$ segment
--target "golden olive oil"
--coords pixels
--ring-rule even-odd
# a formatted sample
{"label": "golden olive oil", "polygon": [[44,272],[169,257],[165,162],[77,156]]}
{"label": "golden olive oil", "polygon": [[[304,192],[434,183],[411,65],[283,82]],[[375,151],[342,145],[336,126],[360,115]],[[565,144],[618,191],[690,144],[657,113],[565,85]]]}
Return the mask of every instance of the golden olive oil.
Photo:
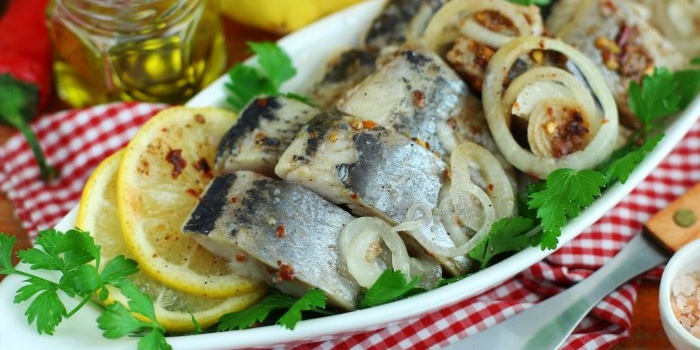
{"label": "golden olive oil", "polygon": [[225,47],[220,20],[217,1],[209,0],[137,0],[133,1],[117,0],[54,0],[49,7],[47,13],[54,51],[54,70],[57,91],[60,98],[75,107],[87,106],[116,100],[161,102],[175,104],[184,102],[219,76],[225,67]]}

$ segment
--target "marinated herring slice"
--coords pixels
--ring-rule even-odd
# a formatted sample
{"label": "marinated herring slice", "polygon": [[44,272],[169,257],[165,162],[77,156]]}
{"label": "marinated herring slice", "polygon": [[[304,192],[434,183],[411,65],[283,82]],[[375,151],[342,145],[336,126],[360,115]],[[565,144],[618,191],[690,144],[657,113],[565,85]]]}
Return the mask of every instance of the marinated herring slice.
{"label": "marinated herring slice", "polygon": [[387,47],[401,45],[416,39],[421,35],[430,19],[444,4],[447,0],[389,0],[378,17],[374,19],[364,38],[364,43],[367,48],[379,51]]}
{"label": "marinated herring slice", "polygon": [[539,7],[534,5],[526,6],[519,5],[505,0],[484,0],[480,1],[462,0],[453,0],[441,8],[432,18],[426,28],[421,40],[428,48],[437,52],[448,61],[457,72],[464,77],[474,91],[481,92],[483,84],[483,78],[489,61],[496,50],[518,36],[538,36],[543,34],[543,25]]}
{"label": "marinated herring slice", "polygon": [[[346,115],[339,111],[320,113],[304,126],[290,146],[281,157],[275,171],[281,178],[306,186],[334,203],[348,206],[357,216],[374,216],[385,220],[393,225],[406,221],[406,214],[413,205],[418,203],[437,209],[440,192],[447,177],[447,165],[432,152],[402,135],[384,128],[374,122]],[[432,221],[429,238],[438,245],[455,246],[440,221]],[[437,257],[448,272],[457,275],[465,272],[468,262],[465,257],[447,258]],[[415,255],[423,251],[407,236],[403,236]]]}
{"label": "marinated herring slice", "polygon": [[378,70],[347,93],[345,97],[338,102],[337,109],[345,113],[375,122],[386,128],[409,136],[442,156],[449,156],[438,135],[437,129],[449,129],[448,120],[468,117],[466,98],[469,92],[465,84],[449,66],[436,53],[416,47],[404,46],[402,48],[380,57]]}
{"label": "marinated herring slice", "polygon": [[217,173],[225,173],[240,170],[248,170],[272,176],[274,175],[274,169],[279,157],[289,144],[301,126],[317,113],[317,109],[294,99],[279,96],[277,97],[260,97],[255,99],[245,107],[237,121],[223,137],[217,149],[216,164]]}
{"label": "marinated herring slice", "polygon": [[319,75],[318,80],[313,83],[310,87],[308,93],[311,98],[320,109],[325,110],[333,108],[336,104],[347,92],[366,78],[376,70],[376,61],[379,55],[373,50],[357,48],[353,48],[341,52],[331,57],[326,64],[325,68]]}
{"label": "marinated herring slice", "polygon": [[184,226],[183,231],[195,235],[198,242],[215,254],[229,261],[238,272],[263,281],[289,294],[300,296],[309,288],[319,288],[326,292],[330,303],[338,307],[349,310],[355,309],[360,287],[349,274],[340,254],[338,245],[341,229],[354,218],[345,211],[325,200],[315,193],[304,187],[294,183],[269,178],[260,174],[247,171],[239,171],[214,178]]}
{"label": "marinated herring slice", "polygon": [[597,67],[614,96],[623,125],[630,127],[638,127],[638,121],[629,107],[627,90],[631,82],[640,83],[644,75],[652,73],[655,67],[665,67],[671,70],[682,69],[688,61],[672,44],[650,25],[637,4],[633,4],[626,1],[602,0],[567,1],[558,2],[553,8],[547,25],[555,35],[584,53]]}

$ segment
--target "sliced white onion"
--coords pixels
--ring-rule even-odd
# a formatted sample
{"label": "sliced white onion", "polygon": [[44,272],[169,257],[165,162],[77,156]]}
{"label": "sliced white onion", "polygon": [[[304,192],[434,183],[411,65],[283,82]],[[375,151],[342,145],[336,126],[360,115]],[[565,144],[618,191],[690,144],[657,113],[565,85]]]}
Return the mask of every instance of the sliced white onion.
{"label": "sliced white onion", "polygon": [[[461,184],[461,188],[456,191],[459,193],[463,190],[469,193],[481,193],[476,195],[485,205],[483,224],[469,240],[465,243],[455,247],[448,247],[439,245],[433,241],[426,235],[426,231],[430,229],[430,224],[433,219],[432,211],[425,204],[415,204],[409,208],[406,218],[407,221],[396,226],[391,230],[406,232],[418,242],[425,250],[434,255],[445,257],[452,257],[463,256],[473,249],[489,232],[490,228],[494,221],[495,216],[489,197],[477,186],[472,183],[468,184]],[[456,231],[450,235],[459,235]],[[450,216],[450,220],[454,220],[454,217]]]}
{"label": "sliced white onion", "polygon": [[[495,220],[505,217],[509,217],[513,215],[515,211],[515,192],[511,183],[508,175],[496,157],[489,151],[483,147],[473,142],[462,142],[451,155],[451,161],[452,183],[457,185],[468,182],[477,182],[472,176],[463,172],[471,172],[471,168],[475,168],[483,179],[485,186],[480,188],[488,195],[492,203],[495,214]],[[454,204],[457,194],[450,193]]]}
{"label": "sliced white onion", "polygon": [[[487,68],[482,92],[483,104],[489,128],[505,158],[517,168],[524,172],[543,179],[551,172],[560,168],[582,169],[593,168],[609,157],[614,149],[618,133],[618,113],[612,94],[595,65],[579,51],[560,40],[542,37],[519,37],[497,51],[492,57]],[[560,84],[571,92],[589,123],[592,136],[585,148],[559,157],[538,155],[520,145],[513,136],[510,128],[513,106],[526,86],[537,83],[541,81],[551,81]],[[585,79],[585,83],[580,81],[572,74],[562,69],[554,67],[534,67],[511,81],[509,74],[517,59],[535,50],[556,51],[566,56],[578,69]],[[549,102],[545,99],[538,98],[536,105],[541,106]],[[596,101],[600,103],[602,111],[598,109]]]}
{"label": "sliced white onion", "polygon": [[425,30],[421,39],[427,47],[442,54],[441,50],[448,44],[453,43],[458,36],[466,36],[478,42],[494,47],[499,47],[511,40],[512,36],[497,32],[483,26],[472,19],[475,14],[486,11],[495,12],[511,21],[517,35],[541,35],[543,31],[543,26],[539,10],[536,6],[526,6],[516,5],[504,0],[484,0],[480,1],[466,0],[452,0],[443,5],[437,13],[432,17]]}
{"label": "sliced white onion", "polygon": [[410,276],[410,264],[406,247],[400,237],[387,223],[380,219],[371,217],[362,217],[349,222],[341,231],[339,240],[341,253],[345,259],[349,272],[361,286],[370,288],[388,266],[379,259],[382,241],[391,252],[392,268],[397,271],[401,271]]}

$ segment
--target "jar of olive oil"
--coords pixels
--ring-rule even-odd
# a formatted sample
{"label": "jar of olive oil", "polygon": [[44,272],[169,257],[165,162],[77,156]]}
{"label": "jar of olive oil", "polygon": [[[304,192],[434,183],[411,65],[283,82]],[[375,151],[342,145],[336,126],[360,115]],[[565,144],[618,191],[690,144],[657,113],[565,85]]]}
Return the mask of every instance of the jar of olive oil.
{"label": "jar of olive oil", "polygon": [[178,104],[184,102],[219,76],[225,67],[226,53],[217,0],[52,0],[47,10],[48,23],[54,51],[54,73],[59,97],[72,106],[79,107],[117,100],[134,100]]}

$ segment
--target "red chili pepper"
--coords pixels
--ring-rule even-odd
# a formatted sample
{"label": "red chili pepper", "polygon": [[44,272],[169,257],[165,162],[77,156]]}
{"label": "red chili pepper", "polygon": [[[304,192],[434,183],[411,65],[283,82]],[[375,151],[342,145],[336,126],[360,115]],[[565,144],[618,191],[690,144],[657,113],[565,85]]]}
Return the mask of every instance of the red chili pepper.
{"label": "red chili pepper", "polygon": [[57,170],[46,163],[42,149],[35,135],[28,125],[29,121],[38,114],[39,110],[47,106],[51,93],[51,80],[52,76],[51,59],[51,49],[45,17],[45,11],[49,0],[0,0],[0,69],[0,122],[7,124],[20,130],[26,137],[41,169],[41,178],[47,180],[57,176]]}

